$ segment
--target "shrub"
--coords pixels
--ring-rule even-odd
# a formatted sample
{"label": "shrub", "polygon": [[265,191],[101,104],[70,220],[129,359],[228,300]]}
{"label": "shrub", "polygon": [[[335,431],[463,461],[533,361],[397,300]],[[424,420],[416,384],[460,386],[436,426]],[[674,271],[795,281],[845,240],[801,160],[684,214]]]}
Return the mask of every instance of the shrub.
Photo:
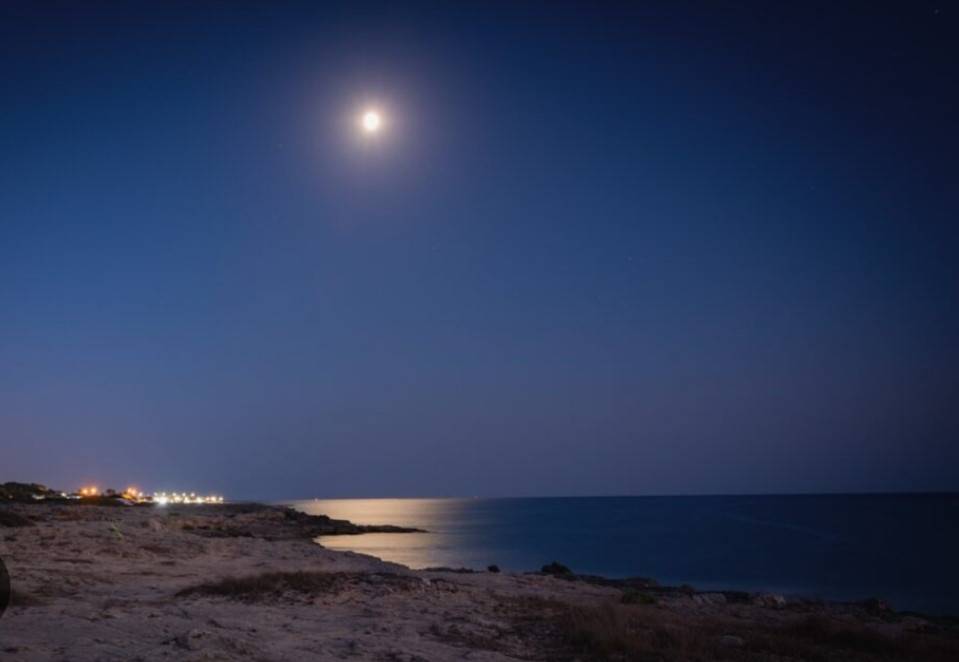
{"label": "shrub", "polygon": [[566,566],[555,561],[552,562],[552,563],[542,566],[541,571],[542,573],[556,576],[561,576],[570,577],[574,574],[571,569]]}
{"label": "shrub", "polygon": [[621,604],[632,604],[651,605],[656,603],[656,598],[651,594],[631,588],[627,588],[623,593],[621,599]]}
{"label": "shrub", "polygon": [[33,521],[26,517],[15,512],[4,510],[0,510],[0,526],[5,527],[20,527],[33,526]]}

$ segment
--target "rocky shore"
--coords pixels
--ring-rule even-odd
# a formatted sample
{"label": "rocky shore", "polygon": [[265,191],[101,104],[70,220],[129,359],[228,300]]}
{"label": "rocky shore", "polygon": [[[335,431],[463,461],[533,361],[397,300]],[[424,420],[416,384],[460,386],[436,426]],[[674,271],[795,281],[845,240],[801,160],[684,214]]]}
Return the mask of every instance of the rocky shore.
{"label": "rocky shore", "polygon": [[395,526],[369,527],[260,504],[110,507],[91,505],[0,503],[0,555],[9,570],[13,589],[12,603],[0,620],[0,658],[7,660],[419,660],[864,660],[959,660],[959,622],[896,612],[879,601],[851,604],[788,600],[779,595],[697,591],[690,587],[664,587],[649,579],[614,580],[578,575],[556,562],[526,574],[435,569],[420,572],[363,555],[327,550],[313,540],[320,535],[413,531]]}

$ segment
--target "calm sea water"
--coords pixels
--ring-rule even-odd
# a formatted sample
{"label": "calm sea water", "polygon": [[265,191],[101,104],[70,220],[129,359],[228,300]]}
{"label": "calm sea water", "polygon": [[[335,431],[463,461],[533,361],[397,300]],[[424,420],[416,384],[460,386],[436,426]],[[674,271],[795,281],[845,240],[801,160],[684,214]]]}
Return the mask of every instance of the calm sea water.
{"label": "calm sea water", "polygon": [[464,499],[371,499],[298,501],[291,504],[304,511],[367,524],[394,524],[428,529],[425,534],[375,534],[322,538],[321,543],[330,548],[358,551],[415,568],[440,566],[484,568],[494,563],[507,570],[528,571],[556,559],[578,572],[616,577],[649,576],[663,583],[688,583],[697,587],[760,590],[837,599],[856,599],[874,596],[886,598],[897,608],[959,615],[959,494],[873,495]]}

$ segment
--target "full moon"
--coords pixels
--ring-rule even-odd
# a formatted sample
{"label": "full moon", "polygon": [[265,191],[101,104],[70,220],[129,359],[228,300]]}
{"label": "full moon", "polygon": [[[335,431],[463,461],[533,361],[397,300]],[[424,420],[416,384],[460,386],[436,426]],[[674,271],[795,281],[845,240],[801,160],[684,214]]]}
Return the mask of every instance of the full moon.
{"label": "full moon", "polygon": [[380,130],[382,123],[382,117],[376,110],[368,110],[363,113],[361,120],[362,129],[367,133],[375,133]]}

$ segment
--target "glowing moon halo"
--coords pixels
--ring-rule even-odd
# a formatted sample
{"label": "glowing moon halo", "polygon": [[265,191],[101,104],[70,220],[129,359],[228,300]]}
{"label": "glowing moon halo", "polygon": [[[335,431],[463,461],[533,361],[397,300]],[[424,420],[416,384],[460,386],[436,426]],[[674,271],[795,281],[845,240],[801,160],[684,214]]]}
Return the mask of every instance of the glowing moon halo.
{"label": "glowing moon halo", "polygon": [[370,109],[363,112],[360,122],[363,131],[368,134],[377,133],[382,127],[383,123],[383,119],[380,113],[375,110]]}

